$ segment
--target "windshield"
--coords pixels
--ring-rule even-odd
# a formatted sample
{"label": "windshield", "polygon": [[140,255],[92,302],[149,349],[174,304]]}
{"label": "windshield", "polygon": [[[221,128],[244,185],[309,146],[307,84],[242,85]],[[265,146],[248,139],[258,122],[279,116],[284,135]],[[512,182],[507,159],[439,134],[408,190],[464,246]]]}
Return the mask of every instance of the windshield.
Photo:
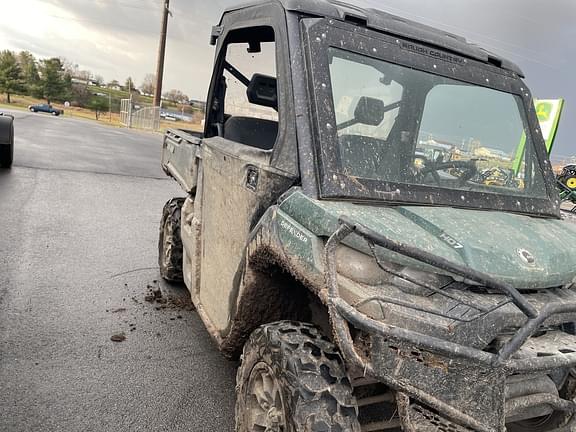
{"label": "windshield", "polygon": [[336,122],[340,172],[351,177],[461,191],[478,191],[491,194],[543,198],[547,196],[543,175],[538,166],[530,137],[524,132],[528,129],[524,116],[521,97],[515,95],[418,70],[336,48],[329,48],[331,89]]}

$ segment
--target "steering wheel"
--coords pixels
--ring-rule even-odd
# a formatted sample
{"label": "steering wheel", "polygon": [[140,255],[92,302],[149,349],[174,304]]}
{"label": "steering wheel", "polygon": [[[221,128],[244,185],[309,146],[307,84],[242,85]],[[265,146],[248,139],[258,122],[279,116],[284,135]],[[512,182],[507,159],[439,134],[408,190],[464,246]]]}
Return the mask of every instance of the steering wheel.
{"label": "steering wheel", "polygon": [[438,171],[449,169],[460,169],[464,170],[464,173],[458,177],[458,186],[463,186],[479,172],[476,166],[477,159],[472,159],[470,160],[459,160],[442,162],[444,161],[437,161],[425,160],[421,173],[425,177],[427,174],[431,174],[435,182],[440,186],[441,184],[441,179]]}

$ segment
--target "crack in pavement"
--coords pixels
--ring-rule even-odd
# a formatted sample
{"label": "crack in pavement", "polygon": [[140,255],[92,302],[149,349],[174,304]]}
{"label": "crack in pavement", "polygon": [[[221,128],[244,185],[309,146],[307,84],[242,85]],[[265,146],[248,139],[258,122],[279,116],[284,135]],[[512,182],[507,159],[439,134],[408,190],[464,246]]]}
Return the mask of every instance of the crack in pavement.
{"label": "crack in pavement", "polygon": [[93,171],[87,170],[80,170],[60,168],[38,167],[37,166],[21,165],[13,165],[13,168],[21,168],[35,170],[50,171],[63,172],[78,173],[82,173],[100,175],[106,175],[122,177],[128,178],[143,179],[147,179],[158,180],[162,181],[171,180],[167,177],[141,176],[137,175],[108,172]]}

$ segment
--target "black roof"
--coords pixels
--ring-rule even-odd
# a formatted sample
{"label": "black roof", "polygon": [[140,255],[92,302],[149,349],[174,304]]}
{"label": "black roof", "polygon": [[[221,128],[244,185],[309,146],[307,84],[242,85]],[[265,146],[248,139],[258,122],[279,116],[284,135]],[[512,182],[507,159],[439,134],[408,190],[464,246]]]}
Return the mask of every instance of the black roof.
{"label": "black roof", "polygon": [[334,0],[265,0],[248,3],[227,9],[225,13],[249,7],[274,3],[279,4],[288,12],[298,13],[315,16],[351,21],[357,23],[364,23],[366,27],[401,37],[421,42],[446,50],[508,70],[512,71],[523,77],[524,75],[520,68],[515,64],[482,48],[475,44],[467,42],[463,37],[388,13],[384,11],[370,8],[363,8]]}

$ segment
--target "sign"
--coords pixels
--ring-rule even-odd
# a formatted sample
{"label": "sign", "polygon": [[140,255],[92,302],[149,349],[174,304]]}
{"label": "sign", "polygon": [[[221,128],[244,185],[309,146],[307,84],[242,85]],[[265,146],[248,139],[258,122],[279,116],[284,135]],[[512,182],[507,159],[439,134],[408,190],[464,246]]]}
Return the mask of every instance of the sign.
{"label": "sign", "polygon": [[[541,131],[545,142],[547,153],[550,154],[552,150],[562,110],[564,105],[564,99],[548,99],[542,100],[534,99],[534,104]],[[521,140],[517,149],[513,167],[515,173],[517,174],[520,170],[523,160],[526,141],[526,137],[523,132]]]}
{"label": "sign", "polygon": [[551,100],[534,100],[537,117],[539,121],[542,134],[546,143],[546,147],[549,153],[551,152],[564,102],[564,99],[557,99]]}

